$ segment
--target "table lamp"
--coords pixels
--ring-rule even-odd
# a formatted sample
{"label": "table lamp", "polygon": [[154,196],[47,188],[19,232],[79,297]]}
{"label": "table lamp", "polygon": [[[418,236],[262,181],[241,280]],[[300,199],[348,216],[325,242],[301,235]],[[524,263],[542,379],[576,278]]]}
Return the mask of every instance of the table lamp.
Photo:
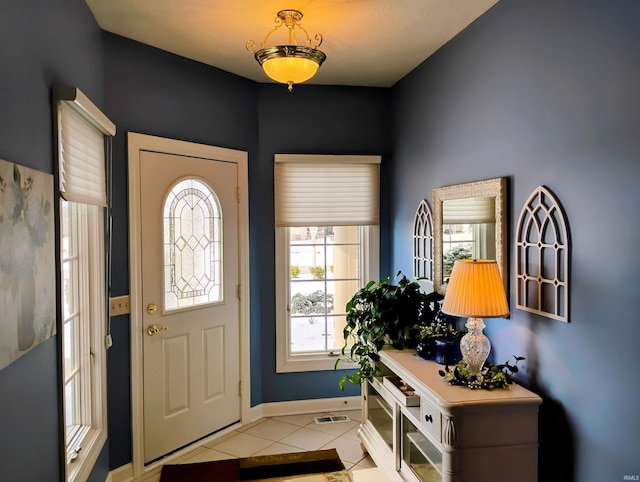
{"label": "table lamp", "polygon": [[447,314],[461,317],[466,316],[468,320],[465,325],[469,332],[461,338],[460,347],[463,359],[467,363],[471,376],[481,380],[482,376],[481,372],[485,361],[489,354],[491,347],[489,340],[482,331],[485,326],[482,318],[490,318],[505,317],[510,313],[499,269],[496,261],[488,260],[459,259],[455,261],[441,310]]}

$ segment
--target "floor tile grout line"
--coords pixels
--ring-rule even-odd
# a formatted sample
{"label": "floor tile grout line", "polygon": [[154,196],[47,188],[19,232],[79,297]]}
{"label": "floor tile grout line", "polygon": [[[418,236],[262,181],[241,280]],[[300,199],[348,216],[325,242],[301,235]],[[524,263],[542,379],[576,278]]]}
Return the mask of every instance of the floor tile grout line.
{"label": "floor tile grout line", "polygon": [[[339,433],[329,432],[319,430],[315,421],[315,416],[325,416],[334,414],[337,412],[325,412],[327,413],[305,414],[311,418],[305,425],[301,425],[282,420],[288,416],[276,417],[267,417],[232,432],[229,437],[212,446],[203,446],[203,448],[214,453],[222,454],[231,458],[238,458],[239,456],[222,449],[218,446],[241,434],[256,438],[268,443],[266,446],[253,452],[250,456],[254,456],[259,453],[264,452],[270,453],[268,449],[276,444],[293,447],[292,448],[297,450],[306,451],[311,449],[304,447],[300,447],[301,443],[297,445],[289,441],[283,441],[288,437],[304,429],[307,429],[329,437],[328,441],[315,450],[320,450],[343,443],[348,445],[360,443],[357,437],[353,438],[345,436],[345,434],[356,428],[361,421],[349,418],[351,422],[357,423]],[[276,440],[249,432],[247,431],[255,428],[270,420],[290,425],[296,427],[294,431],[280,437]],[[360,469],[367,468],[371,468],[372,464],[359,465],[369,457],[367,453],[362,453],[356,462],[340,458],[347,470],[351,471],[356,468]],[[182,463],[189,463],[189,457],[186,457]],[[204,452],[200,452],[193,457],[200,457]]]}

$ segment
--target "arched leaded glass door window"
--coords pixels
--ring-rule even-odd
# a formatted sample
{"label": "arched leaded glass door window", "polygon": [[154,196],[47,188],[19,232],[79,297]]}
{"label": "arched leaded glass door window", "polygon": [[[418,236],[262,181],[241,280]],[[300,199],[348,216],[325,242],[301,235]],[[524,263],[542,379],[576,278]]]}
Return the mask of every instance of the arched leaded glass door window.
{"label": "arched leaded glass door window", "polygon": [[422,278],[429,280],[433,280],[433,246],[434,242],[433,229],[433,218],[432,213],[426,201],[422,200],[416,212],[413,228],[413,274],[416,279]]}
{"label": "arched leaded glass door window", "polygon": [[164,220],[163,236],[164,240],[164,302],[166,311],[189,308],[222,301],[222,214],[219,201],[214,191],[204,181],[194,178],[188,178],[177,183],[171,190],[165,199],[163,212]]}
{"label": "arched leaded glass door window", "polygon": [[538,186],[529,197],[523,208],[517,225],[516,242],[516,308],[567,322],[569,317],[569,234],[563,212],[553,194],[542,186]]}

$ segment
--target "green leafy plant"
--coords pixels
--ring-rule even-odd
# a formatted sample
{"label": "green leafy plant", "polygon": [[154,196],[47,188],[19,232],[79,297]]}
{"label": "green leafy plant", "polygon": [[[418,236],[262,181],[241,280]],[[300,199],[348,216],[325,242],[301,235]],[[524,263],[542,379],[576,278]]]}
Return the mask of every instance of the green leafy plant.
{"label": "green leafy plant", "polygon": [[482,380],[470,375],[467,363],[463,360],[453,367],[453,371],[447,365],[444,370],[439,370],[439,374],[444,378],[446,382],[452,385],[466,386],[472,389],[484,389],[505,388],[514,382],[512,375],[518,372],[517,362],[526,358],[513,355],[516,363],[512,365],[507,361],[503,364],[493,365],[486,362],[482,370]]}
{"label": "green leafy plant", "polygon": [[296,265],[290,267],[290,274],[292,278],[298,278],[301,273],[301,269]]}
{"label": "green leafy plant", "polygon": [[308,268],[314,279],[322,279],[324,278],[325,270],[323,267],[319,266],[314,266]]}
{"label": "green leafy plant", "polygon": [[336,370],[341,361],[357,364],[355,372],[344,374],[338,383],[342,391],[347,381],[358,386],[365,380],[382,374],[378,365],[379,357],[378,353],[385,344],[397,349],[415,347],[419,338],[419,323],[431,298],[420,291],[420,285],[415,281],[410,281],[399,271],[397,284],[393,284],[388,277],[377,282],[371,281],[363,288],[356,292],[346,306],[346,324],[343,332],[345,343],[341,350],[341,355],[336,361],[335,366]]}

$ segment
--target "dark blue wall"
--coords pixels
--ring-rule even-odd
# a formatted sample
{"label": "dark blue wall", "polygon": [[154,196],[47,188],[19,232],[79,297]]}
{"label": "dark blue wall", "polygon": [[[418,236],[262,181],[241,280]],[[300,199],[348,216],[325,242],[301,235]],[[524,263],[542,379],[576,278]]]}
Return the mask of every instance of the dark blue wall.
{"label": "dark blue wall", "polygon": [[[114,195],[113,200],[113,259],[112,296],[129,294],[128,219],[128,169],[126,145],[127,132],[134,132],[248,151],[250,177],[254,171],[257,147],[257,84],[217,69],[167,53],[115,35],[104,33],[104,64],[106,113],[118,127],[118,133],[114,141],[113,156]],[[114,345],[108,352],[110,467],[115,468],[131,461],[130,322],[128,315],[114,318],[112,324]],[[250,197],[250,224],[254,217],[252,213],[258,200]],[[259,280],[252,275],[251,291]],[[252,239],[258,234],[252,228],[249,233]],[[257,265],[252,257],[251,266]],[[258,365],[260,360],[251,360]]]}
{"label": "dark blue wall", "polygon": [[[507,175],[510,186],[508,222],[512,312],[509,320],[488,320],[486,331],[492,342],[495,360],[501,362],[515,354],[527,357],[520,380],[545,398],[540,414],[540,481],[563,480],[594,482],[623,480],[624,475],[640,475],[640,391],[638,384],[640,326],[637,313],[640,262],[635,257],[640,237],[640,88],[640,3],[635,0],[562,0],[502,1],[394,87],[394,179],[392,189],[393,266],[408,270],[411,266],[411,223],[420,199],[427,198],[431,206],[431,192],[434,187]],[[572,241],[571,270],[571,322],[567,324],[514,309],[514,225],[529,194],[539,185],[546,185],[561,201],[570,225]]]}
{"label": "dark blue wall", "polygon": [[[259,174],[261,182],[257,194],[262,203],[254,227],[262,234],[258,250],[260,281],[259,291],[250,295],[260,297],[261,311],[254,314],[259,317],[261,356],[261,371],[252,375],[252,384],[257,377],[262,383],[262,402],[324,398],[359,394],[359,387],[350,386],[342,393],[337,386],[342,371],[275,374],[275,337],[274,219],[273,202],[273,154],[303,153],[324,154],[369,154],[382,156],[382,179],[391,168],[389,120],[390,116],[389,89],[298,85],[290,94],[284,85],[265,84],[260,86],[259,129]],[[388,245],[384,240],[388,239],[388,232],[383,227],[381,234],[382,244],[381,273],[388,273]],[[384,209],[381,214],[384,227],[387,213]]]}
{"label": "dark blue wall", "polygon": [[[79,0],[22,0],[0,2],[0,158],[49,173],[53,172],[52,86],[62,84],[79,86],[98,106],[103,106],[103,82],[101,34],[86,4]],[[0,480],[33,482],[57,480],[60,470],[58,407],[56,337],[53,337],[0,371]],[[0,316],[5,317],[4,309],[0,306]]]}

